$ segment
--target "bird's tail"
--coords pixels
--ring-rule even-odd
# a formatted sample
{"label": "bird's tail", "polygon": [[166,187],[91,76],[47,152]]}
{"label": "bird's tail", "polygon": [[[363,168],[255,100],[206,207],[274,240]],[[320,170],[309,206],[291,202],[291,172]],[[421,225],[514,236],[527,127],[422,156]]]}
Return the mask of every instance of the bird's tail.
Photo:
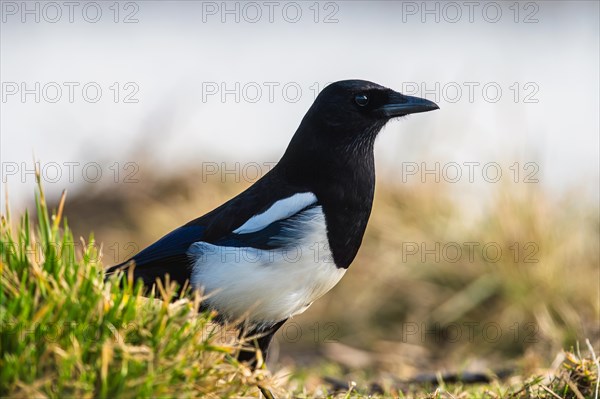
{"label": "bird's tail", "polygon": [[104,270],[104,280],[105,282],[115,275],[121,271],[127,274],[130,270],[131,271],[135,272],[135,263],[132,259],[110,267],[109,267]]}
{"label": "bird's tail", "polygon": [[143,284],[145,293],[151,292],[154,286],[156,286],[158,279],[164,288],[174,282],[178,284],[178,292],[183,293],[189,284],[189,274],[179,269],[169,269],[164,266],[169,265],[169,259],[139,264],[134,258],[105,269],[105,282],[119,272],[123,272],[125,275],[121,281],[123,282],[127,279],[131,279],[135,284],[140,279]]}

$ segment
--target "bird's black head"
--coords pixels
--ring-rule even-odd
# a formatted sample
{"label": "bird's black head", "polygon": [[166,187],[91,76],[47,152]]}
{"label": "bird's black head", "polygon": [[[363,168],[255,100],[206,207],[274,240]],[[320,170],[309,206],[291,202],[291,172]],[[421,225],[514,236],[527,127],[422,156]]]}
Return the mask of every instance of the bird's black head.
{"label": "bird's black head", "polygon": [[286,156],[291,158],[302,153],[306,155],[316,153],[333,152],[338,155],[342,152],[355,155],[360,152],[372,151],[374,141],[378,133],[390,119],[414,113],[425,112],[439,108],[434,102],[424,99],[405,95],[374,83],[362,80],[345,80],[330,84],[322,90],[305,116],[288,149]]}
{"label": "bird's black head", "polygon": [[338,140],[347,137],[361,135],[376,135],[391,118],[404,116],[410,114],[438,109],[437,105],[429,100],[408,96],[371,82],[360,80],[346,80],[333,83],[324,88],[307,114],[311,118],[316,119],[321,126],[326,127],[326,131],[336,135]]}

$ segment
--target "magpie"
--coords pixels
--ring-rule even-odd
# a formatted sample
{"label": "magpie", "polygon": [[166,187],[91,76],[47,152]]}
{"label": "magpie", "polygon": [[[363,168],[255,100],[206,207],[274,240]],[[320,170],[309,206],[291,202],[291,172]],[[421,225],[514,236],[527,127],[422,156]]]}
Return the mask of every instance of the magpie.
{"label": "magpie", "polygon": [[[375,186],[374,143],[377,135],[390,119],[416,113],[439,109],[434,102],[416,97],[408,96],[371,82],[360,80],[345,80],[330,84],[323,89],[305,115],[279,162],[267,173],[246,190],[217,208],[169,233],[125,262],[107,269],[107,274],[131,268],[134,279],[141,279],[146,287],[151,287],[159,279],[164,281],[167,275],[182,286],[187,283],[204,294],[203,307],[217,312],[220,321],[243,321],[248,336],[256,336],[259,349],[266,354],[273,335],[289,318],[303,312],[316,300],[333,288],[343,276],[359,250],[371,211]],[[239,361],[256,362],[255,353],[241,351],[238,356]]]}

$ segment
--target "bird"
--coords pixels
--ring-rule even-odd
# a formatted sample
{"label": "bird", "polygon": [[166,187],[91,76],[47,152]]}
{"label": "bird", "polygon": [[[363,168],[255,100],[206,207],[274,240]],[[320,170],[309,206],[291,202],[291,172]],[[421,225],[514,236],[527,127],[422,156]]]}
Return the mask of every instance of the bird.
{"label": "bird", "polygon": [[[205,295],[201,307],[214,311],[221,322],[243,321],[247,337],[255,336],[255,345],[266,356],[274,335],[289,318],[301,314],[315,301],[332,289],[344,275],[359,251],[372,208],[375,185],[374,143],[377,136],[388,121],[411,114],[437,110],[438,105],[427,99],[406,95],[372,82],[363,80],[342,80],[330,84],[323,88],[305,115],[278,163],[246,190],[215,209],[177,228],[126,261],[105,270],[108,276],[120,270],[128,270],[148,288],[167,277],[181,286],[188,284]],[[256,351],[239,351],[238,360],[256,365]]]}

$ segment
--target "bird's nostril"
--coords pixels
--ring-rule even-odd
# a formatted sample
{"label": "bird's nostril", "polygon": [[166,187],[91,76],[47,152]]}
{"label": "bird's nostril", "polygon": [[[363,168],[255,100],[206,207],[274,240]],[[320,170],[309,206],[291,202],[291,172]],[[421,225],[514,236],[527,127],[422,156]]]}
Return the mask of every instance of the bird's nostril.
{"label": "bird's nostril", "polygon": [[365,106],[369,103],[369,99],[367,95],[363,94],[360,94],[355,96],[355,101],[359,106]]}

